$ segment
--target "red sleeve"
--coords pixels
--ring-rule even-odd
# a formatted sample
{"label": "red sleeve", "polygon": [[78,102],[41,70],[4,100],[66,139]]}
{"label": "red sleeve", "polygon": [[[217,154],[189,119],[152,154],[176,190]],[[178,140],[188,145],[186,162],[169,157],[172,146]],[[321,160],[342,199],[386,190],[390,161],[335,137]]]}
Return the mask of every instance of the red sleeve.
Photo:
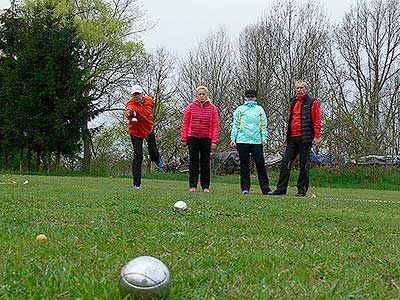
{"label": "red sleeve", "polygon": [[126,105],[125,112],[125,116],[128,120],[129,109],[130,111],[133,107],[134,109],[134,100],[131,99],[131,101],[130,99]]}
{"label": "red sleeve", "polygon": [[216,144],[218,143],[219,127],[219,120],[218,111],[216,107],[214,105],[212,119],[212,123],[211,136],[212,144]]}
{"label": "red sleeve", "polygon": [[144,102],[143,106],[137,105],[136,106],[136,112],[138,116],[137,117],[144,120],[153,126],[153,112],[155,103],[153,98],[149,96],[144,96]]}
{"label": "red sleeve", "polygon": [[314,126],[315,139],[316,138],[320,138],[320,135],[322,127],[321,122],[320,105],[318,101],[316,99],[313,103],[312,108],[312,118]]}
{"label": "red sleeve", "polygon": [[181,132],[181,141],[183,142],[187,142],[188,136],[189,125],[190,125],[191,114],[190,103],[185,110],[184,113],[182,125]]}

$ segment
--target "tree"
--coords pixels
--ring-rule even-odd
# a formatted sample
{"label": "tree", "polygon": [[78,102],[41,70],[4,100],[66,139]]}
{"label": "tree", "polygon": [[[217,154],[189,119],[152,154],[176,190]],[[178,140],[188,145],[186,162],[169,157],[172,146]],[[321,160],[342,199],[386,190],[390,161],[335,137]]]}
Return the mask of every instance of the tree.
{"label": "tree", "polygon": [[399,116],[400,58],[400,4],[398,0],[373,0],[368,4],[364,2],[357,2],[345,16],[341,23],[335,29],[333,44],[330,49],[330,56],[327,62],[326,74],[331,90],[333,113],[341,126],[341,135],[345,136],[348,143],[340,151],[354,155],[388,153],[393,152],[398,144],[399,134]]}
{"label": "tree", "polygon": [[239,45],[238,50],[239,54],[238,73],[237,75],[240,80],[238,80],[239,88],[242,94],[244,90],[252,88],[257,90],[259,98],[262,101],[267,99],[274,73],[275,61],[272,54],[273,52],[271,35],[273,35],[270,26],[263,21],[259,21],[256,25],[248,25],[241,33],[239,37]]}
{"label": "tree", "polygon": [[324,55],[324,51],[323,47],[327,41],[329,25],[320,7],[310,1],[302,5],[297,5],[291,1],[282,1],[275,4],[272,8],[266,22],[270,27],[272,42],[272,53],[273,57],[277,63],[274,67],[275,79],[277,88],[282,92],[285,99],[289,99],[293,94],[294,80],[300,78],[306,78],[312,88],[318,82],[321,75],[321,59]]}
{"label": "tree", "polygon": [[[82,170],[89,171],[92,151],[91,146],[92,132],[89,128],[88,122],[94,117],[108,111],[113,110],[132,81],[130,70],[137,66],[144,53],[142,44],[137,39],[137,34],[152,26],[143,21],[144,14],[139,0],[79,0],[75,1],[65,0],[58,0],[54,12],[57,17],[72,14],[74,18],[74,22],[78,29],[78,34],[82,41],[82,49],[80,57],[80,65],[83,69],[85,75],[84,79],[88,88],[85,92],[85,96],[92,98],[92,117],[87,119],[86,127],[82,132],[84,147],[82,165]],[[27,10],[36,3],[45,3],[50,0],[28,0],[25,6]]]}
{"label": "tree", "polygon": [[[81,63],[87,74],[86,80],[92,88],[86,92],[93,98],[94,115],[98,115],[113,108],[120,99],[119,95],[123,94],[127,86],[131,85],[132,79],[129,70],[135,68],[142,57],[143,51],[142,44],[131,40],[138,33],[148,28],[142,21],[143,13],[137,0],[116,0],[108,2],[101,0],[80,0],[74,2],[72,7],[77,25],[84,43]],[[83,169],[87,171],[90,167],[91,155],[91,135],[88,128],[83,132],[84,150]],[[68,6],[70,1],[64,1],[63,5]]]}
{"label": "tree", "polygon": [[58,18],[54,15],[55,3],[50,1],[32,6],[31,10],[10,11],[3,15],[1,31],[3,56],[2,61],[2,73],[1,100],[6,109],[2,131],[4,152],[13,149],[18,149],[21,163],[26,157],[29,164],[32,152],[36,153],[37,159],[37,168],[43,162],[48,168],[50,159],[54,156],[59,167],[61,155],[72,156],[79,150],[79,142],[84,122],[91,115],[90,98],[83,95],[87,87],[83,81],[84,71],[79,66],[81,44],[72,17]]}

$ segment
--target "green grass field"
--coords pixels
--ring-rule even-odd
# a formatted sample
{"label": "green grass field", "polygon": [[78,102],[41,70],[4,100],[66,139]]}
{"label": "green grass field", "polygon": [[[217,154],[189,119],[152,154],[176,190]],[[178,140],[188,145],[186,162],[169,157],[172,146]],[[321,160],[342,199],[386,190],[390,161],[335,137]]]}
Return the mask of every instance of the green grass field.
{"label": "green grass field", "polygon": [[[189,194],[186,181],[145,179],[143,191],[131,190],[131,178],[56,177],[1,174],[0,181],[0,299],[120,299],[118,288],[119,273],[124,264],[136,256],[149,255],[161,259],[170,269],[172,281],[170,300],[197,299],[400,299],[400,191],[351,189],[311,188],[309,194],[317,197],[296,198],[294,187],[286,197],[270,197],[261,195],[258,186],[254,186],[250,195],[240,195],[238,177],[236,183],[212,182],[210,195],[200,192]],[[180,199],[186,201],[190,209],[181,214],[173,210],[173,204]],[[48,242],[38,242],[34,239],[41,232],[48,236]]]}

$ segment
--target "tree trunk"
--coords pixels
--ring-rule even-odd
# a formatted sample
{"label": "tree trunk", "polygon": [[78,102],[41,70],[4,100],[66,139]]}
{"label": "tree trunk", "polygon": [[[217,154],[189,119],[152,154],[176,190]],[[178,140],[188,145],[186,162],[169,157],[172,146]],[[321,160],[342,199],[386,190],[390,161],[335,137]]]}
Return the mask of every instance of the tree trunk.
{"label": "tree trunk", "polygon": [[55,164],[55,168],[56,172],[60,172],[61,170],[61,156],[60,151],[57,151],[56,153]]}
{"label": "tree trunk", "polygon": [[27,170],[31,170],[32,164],[32,150],[30,146],[28,147],[27,156]]}
{"label": "tree trunk", "polygon": [[145,160],[147,161],[147,168],[146,168],[148,173],[152,172],[151,171],[151,160],[149,159]]}
{"label": "tree trunk", "polygon": [[45,154],[42,158],[43,164],[43,170],[47,171],[47,173],[50,173],[49,163],[48,159],[46,155]]}
{"label": "tree trunk", "polygon": [[23,158],[24,150],[22,146],[20,149],[20,156],[19,171],[21,172],[23,171],[23,167],[24,157]]}
{"label": "tree trunk", "polygon": [[40,152],[37,152],[36,155],[36,163],[35,170],[38,171],[40,170],[41,160],[41,156]]}
{"label": "tree trunk", "polygon": [[90,132],[88,128],[88,122],[86,122],[82,132],[82,136],[84,148],[83,159],[81,168],[83,172],[87,172],[90,170],[91,160],[91,137]]}

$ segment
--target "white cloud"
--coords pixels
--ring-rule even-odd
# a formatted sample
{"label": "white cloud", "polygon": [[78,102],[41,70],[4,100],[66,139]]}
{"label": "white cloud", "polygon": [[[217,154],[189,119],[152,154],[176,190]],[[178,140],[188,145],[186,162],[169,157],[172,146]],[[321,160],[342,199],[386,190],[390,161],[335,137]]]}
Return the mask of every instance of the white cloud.
{"label": "white cloud", "polygon": [[[232,37],[236,38],[244,27],[254,23],[265,14],[265,13],[275,1],[273,0],[170,0],[166,1],[156,0],[144,0],[142,3],[147,12],[147,17],[151,20],[157,20],[157,25],[150,31],[143,33],[142,37],[146,47],[154,48],[160,46],[173,51],[180,55],[196,47],[198,41],[206,37],[210,31],[215,31],[221,26],[225,27]],[[318,1],[319,4],[326,9],[325,13],[332,20],[340,20],[344,15],[345,11],[350,7],[350,0],[337,0],[335,1]]]}
{"label": "white cloud", "polygon": [[[275,0],[166,0],[142,0],[143,7],[147,10],[146,19],[156,22],[156,26],[151,30],[143,33],[142,36],[145,46],[151,48],[162,47],[174,52],[180,56],[195,48],[200,40],[206,37],[211,31],[215,31],[222,26],[226,28],[233,38],[236,38],[242,29],[247,25],[255,23],[259,18],[263,16],[268,9]],[[316,1],[321,5],[326,8],[326,15],[334,21],[340,20],[349,8],[351,3],[357,0],[340,0],[326,0],[324,1]],[[0,0],[0,9],[8,8],[10,5],[10,0]]]}

